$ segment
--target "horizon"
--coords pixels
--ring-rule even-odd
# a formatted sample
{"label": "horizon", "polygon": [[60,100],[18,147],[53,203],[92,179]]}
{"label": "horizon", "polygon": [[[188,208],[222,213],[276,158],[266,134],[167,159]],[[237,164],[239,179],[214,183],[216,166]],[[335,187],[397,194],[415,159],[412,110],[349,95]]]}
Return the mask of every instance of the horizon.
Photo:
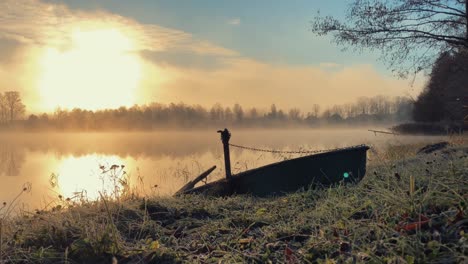
{"label": "horizon", "polygon": [[88,110],[116,109],[122,106],[144,105],[153,102],[165,104],[177,102],[209,108],[217,103],[231,106],[237,103],[247,108],[268,109],[272,103],[283,109],[297,108],[304,112],[310,112],[315,103],[323,108],[353,102],[360,97],[387,96],[417,96],[426,78],[420,76],[414,81],[398,79],[391,74],[372,52],[355,53],[351,50],[345,51],[330,42],[330,38],[314,36],[309,30],[309,23],[317,12],[338,16],[343,15],[344,6],[336,3],[312,3],[301,1],[290,4],[275,2],[266,6],[258,2],[221,4],[205,1],[177,4],[164,1],[138,1],[126,2],[104,1],[97,3],[90,1],[73,1],[5,0],[0,6],[0,92],[13,90],[21,92],[28,113],[51,112],[58,108],[67,109],[78,108]]}

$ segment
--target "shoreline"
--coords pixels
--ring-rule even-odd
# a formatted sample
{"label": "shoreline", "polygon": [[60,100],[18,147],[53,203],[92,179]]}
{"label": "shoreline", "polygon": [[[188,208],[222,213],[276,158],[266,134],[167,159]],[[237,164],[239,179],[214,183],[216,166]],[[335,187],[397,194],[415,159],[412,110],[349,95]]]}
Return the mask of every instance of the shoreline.
{"label": "shoreline", "polygon": [[382,152],[372,152],[373,165],[368,167],[368,173],[359,184],[351,186],[340,186],[323,190],[308,190],[277,197],[259,198],[248,196],[238,196],[219,198],[196,196],[185,196],[181,198],[141,198],[129,193],[118,200],[110,200],[103,196],[96,202],[85,202],[81,205],[59,204],[49,211],[42,211],[9,219],[2,219],[0,262],[11,263],[102,262],[110,264],[113,258],[119,263],[149,262],[160,263],[254,262],[259,263],[277,262],[316,263],[334,263],[339,261],[413,263],[437,261],[454,262],[467,260],[468,218],[467,214],[468,186],[468,143],[465,137],[449,147],[426,154],[416,154],[421,146],[411,145],[397,145]]}

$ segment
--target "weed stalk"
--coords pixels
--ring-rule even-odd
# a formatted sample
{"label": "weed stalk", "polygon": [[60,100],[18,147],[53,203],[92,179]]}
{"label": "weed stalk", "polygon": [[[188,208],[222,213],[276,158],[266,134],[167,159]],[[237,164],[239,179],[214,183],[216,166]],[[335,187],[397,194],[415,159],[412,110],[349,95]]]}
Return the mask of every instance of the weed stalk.
{"label": "weed stalk", "polygon": [[113,218],[111,213],[107,202],[105,198],[100,191],[99,193],[103,201],[109,220],[111,227],[112,232],[113,242],[116,247],[117,251],[120,251],[120,247],[118,243],[116,229],[116,227],[114,223]]}

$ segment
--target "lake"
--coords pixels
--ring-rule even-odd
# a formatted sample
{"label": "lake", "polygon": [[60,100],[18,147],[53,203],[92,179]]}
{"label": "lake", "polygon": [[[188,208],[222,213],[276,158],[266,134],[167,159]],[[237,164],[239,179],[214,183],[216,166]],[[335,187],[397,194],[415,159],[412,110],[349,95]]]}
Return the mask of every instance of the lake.
{"label": "lake", "polygon": [[[60,198],[65,199],[96,199],[102,193],[117,193],[121,191],[123,183],[129,183],[130,188],[142,195],[157,195],[162,196],[171,195],[187,182],[210,167],[216,164],[217,168],[209,177],[209,182],[224,176],[223,150],[219,135],[215,131],[180,131],[117,133],[0,133],[0,202],[11,204],[24,187],[29,189],[14,202],[16,209],[28,210],[47,207],[51,202]],[[372,133],[363,129],[307,129],[285,130],[232,130],[231,143],[264,149],[285,150],[307,150],[328,149],[363,144],[368,144],[377,148],[383,147],[389,144],[395,144],[439,141],[444,137],[398,136]],[[275,154],[231,148],[232,171],[235,173],[270,163],[299,156],[291,154]]]}

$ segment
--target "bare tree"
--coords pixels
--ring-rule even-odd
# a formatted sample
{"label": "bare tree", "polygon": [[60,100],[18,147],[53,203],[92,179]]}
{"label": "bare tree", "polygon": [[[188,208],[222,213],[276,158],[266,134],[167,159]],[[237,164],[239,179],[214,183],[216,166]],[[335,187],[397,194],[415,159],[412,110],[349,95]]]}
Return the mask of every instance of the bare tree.
{"label": "bare tree", "polygon": [[250,118],[253,119],[257,119],[258,117],[258,110],[254,107],[250,109],[249,114]]}
{"label": "bare tree", "polygon": [[230,107],[226,107],[224,111],[224,120],[227,121],[233,121],[234,119],[234,114]]}
{"label": "bare tree", "polygon": [[312,112],[314,117],[317,118],[318,118],[320,111],[320,106],[318,104],[314,104],[312,107]]}
{"label": "bare tree", "polygon": [[224,117],[224,110],[220,103],[217,103],[213,105],[210,111],[210,116],[212,120],[222,120]]}
{"label": "bare tree", "polygon": [[363,115],[368,114],[371,112],[369,111],[370,105],[370,99],[366,97],[359,97],[357,103],[359,113],[357,114]]}
{"label": "bare tree", "polygon": [[4,100],[9,118],[10,123],[17,119],[22,117],[23,114],[24,116],[25,110],[25,106],[22,102],[20,95],[20,93],[16,91],[9,91],[4,93]]}
{"label": "bare tree", "polygon": [[301,110],[297,108],[293,108],[289,110],[288,116],[290,120],[297,121],[302,119],[303,118],[302,115]]}
{"label": "bare tree", "polygon": [[236,122],[242,122],[244,117],[244,112],[242,107],[237,103],[236,103],[233,108],[233,110]]}
{"label": "bare tree", "polygon": [[1,93],[0,94],[0,124],[5,124],[8,120],[7,108],[5,96]]}
{"label": "bare tree", "polygon": [[275,104],[272,104],[270,108],[271,108],[270,113],[266,114],[271,118],[273,119],[277,118],[278,114],[278,112],[277,108]]}
{"label": "bare tree", "polygon": [[311,30],[318,35],[332,35],[337,44],[356,48],[360,50],[366,48],[382,51],[382,57],[388,64],[389,68],[403,77],[431,67],[438,54],[448,51],[468,48],[468,4],[466,0],[354,0],[349,7],[345,22],[329,16],[318,16],[313,19]]}

